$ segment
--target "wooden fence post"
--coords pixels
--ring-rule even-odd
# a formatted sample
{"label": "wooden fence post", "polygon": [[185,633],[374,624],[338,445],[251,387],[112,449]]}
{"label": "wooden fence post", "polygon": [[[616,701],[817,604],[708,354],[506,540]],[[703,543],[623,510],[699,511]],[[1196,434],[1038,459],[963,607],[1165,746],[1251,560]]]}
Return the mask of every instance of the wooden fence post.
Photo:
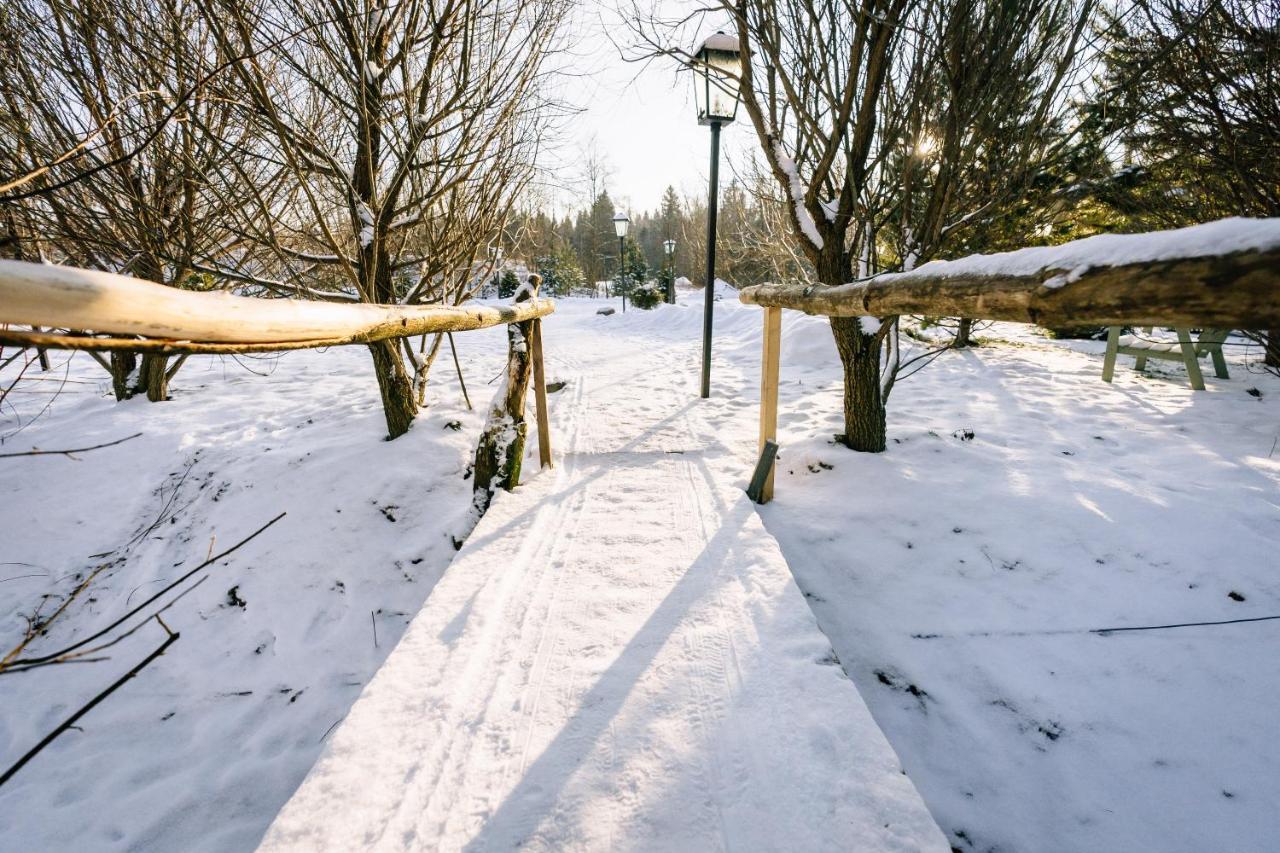
{"label": "wooden fence post", "polygon": [[[763,310],[764,317],[762,359],[760,416],[758,452],[763,452],[767,441],[777,441],[777,420],[782,308],[768,307]],[[760,503],[768,503],[772,498],[776,465],[771,465],[766,479],[760,493]]]}
{"label": "wooden fence post", "polygon": [[529,341],[532,353],[532,363],[537,413],[537,426],[540,464],[542,468],[553,467],[553,462],[549,422],[549,418],[542,340],[541,319],[536,319],[530,322]]}
{"label": "wooden fence post", "polygon": [[[503,382],[490,407],[485,427],[478,444],[473,468],[475,505],[482,514],[487,509],[496,488],[511,490],[518,487],[528,427],[525,417],[525,399],[532,372],[532,348],[530,339],[535,320],[508,324],[508,362]],[[541,278],[532,274],[526,285],[519,290],[514,301],[518,303],[535,297]]]}

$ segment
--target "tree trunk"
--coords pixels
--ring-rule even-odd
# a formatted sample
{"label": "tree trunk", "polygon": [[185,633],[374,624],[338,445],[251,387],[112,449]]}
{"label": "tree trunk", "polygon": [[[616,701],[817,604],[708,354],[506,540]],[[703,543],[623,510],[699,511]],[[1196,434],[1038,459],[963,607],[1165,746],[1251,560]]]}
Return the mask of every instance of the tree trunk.
{"label": "tree trunk", "polygon": [[135,391],[145,391],[148,400],[152,402],[164,401],[169,399],[167,374],[169,357],[164,355],[143,353],[138,386]]}
{"label": "tree trunk", "polygon": [[966,348],[972,345],[971,338],[971,334],[973,322],[973,318],[960,318],[956,336],[952,346],[955,348]]}
{"label": "tree trunk", "polygon": [[117,401],[128,400],[133,394],[133,388],[130,383],[131,378],[137,366],[137,356],[134,352],[116,350],[110,353],[110,370],[114,395]]}
{"label": "tree trunk", "polygon": [[880,341],[876,336],[864,333],[860,318],[841,318],[831,317],[830,322],[842,363],[844,375],[844,444],[851,449],[864,452],[883,452],[886,447],[886,417],[880,382]]}
{"label": "tree trunk", "polygon": [[1280,328],[1273,328],[1267,332],[1264,362],[1267,367],[1280,367]]}
{"label": "tree trunk", "polygon": [[405,369],[402,357],[398,349],[400,345],[396,339],[372,342],[367,345],[372,357],[381,395],[388,432],[388,440],[394,440],[408,431],[417,412],[413,385]]}
{"label": "tree trunk", "polygon": [[[886,416],[880,381],[881,340],[875,335],[865,333],[860,317],[830,317],[830,323],[842,364],[844,379],[844,444],[851,449],[863,452],[884,452],[886,445]],[[817,264],[820,282],[838,284],[851,278],[852,261],[842,250],[838,255],[820,258]]]}

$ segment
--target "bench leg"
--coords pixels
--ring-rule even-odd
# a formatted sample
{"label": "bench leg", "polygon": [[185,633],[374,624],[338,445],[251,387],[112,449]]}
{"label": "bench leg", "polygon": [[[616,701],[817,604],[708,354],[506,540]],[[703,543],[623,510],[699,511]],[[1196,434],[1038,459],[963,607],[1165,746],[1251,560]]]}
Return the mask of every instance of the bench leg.
{"label": "bench leg", "polygon": [[1216,377],[1220,379],[1230,379],[1223,353],[1220,346],[1211,350],[1211,356],[1213,363]]}
{"label": "bench leg", "polygon": [[1183,327],[1176,330],[1184,361],[1193,390],[1205,390],[1205,387],[1194,344],[1191,340],[1189,331]]}
{"label": "bench leg", "polygon": [[1104,361],[1102,376],[1103,381],[1110,383],[1113,378],[1115,362],[1117,357],[1118,339],[1120,335],[1121,327],[1117,326],[1111,326],[1108,330],[1107,346]]}
{"label": "bench leg", "polygon": [[1140,373],[1144,371],[1148,357],[1144,355],[1139,355],[1135,357],[1135,370]]}

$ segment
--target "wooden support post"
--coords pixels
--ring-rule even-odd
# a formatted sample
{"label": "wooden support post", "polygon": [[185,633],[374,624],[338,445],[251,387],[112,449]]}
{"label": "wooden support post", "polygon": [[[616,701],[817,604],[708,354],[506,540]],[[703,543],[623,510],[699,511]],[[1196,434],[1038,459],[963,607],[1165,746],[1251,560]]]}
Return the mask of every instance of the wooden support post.
{"label": "wooden support post", "polygon": [[540,318],[530,322],[530,330],[529,341],[531,349],[535,395],[540,465],[544,468],[553,466],[546,384]]}
{"label": "wooden support post", "polygon": [[[533,372],[532,367],[534,349],[531,339],[534,335],[536,317],[523,322],[508,324],[508,361],[504,382],[490,407],[487,421],[477,447],[473,469],[474,506],[482,513],[487,510],[495,489],[500,488],[510,491],[519,485],[527,432],[525,413],[526,392]],[[527,285],[518,291],[515,298],[517,304],[535,298],[541,279],[536,274],[530,276]]]}
{"label": "wooden support post", "polygon": [[1118,343],[1122,328],[1119,326],[1111,326],[1108,330],[1107,344],[1102,375],[1103,381],[1110,383],[1113,379],[1115,365],[1118,352]]}
{"label": "wooden support post", "polygon": [[766,440],[747,489],[747,495],[754,502],[759,504],[767,502],[764,492],[765,485],[771,480],[778,446],[774,440]]}
{"label": "wooden support post", "polygon": [[1176,330],[1184,361],[1193,390],[1205,390],[1205,387],[1197,356],[1195,343],[1191,339],[1189,329],[1185,328],[1178,328]]}
{"label": "wooden support post", "polygon": [[[764,311],[760,413],[758,452],[763,452],[768,441],[777,441],[777,420],[782,308],[768,306]],[[759,503],[767,503],[772,499],[774,482],[774,465],[771,464],[760,494]]]}
{"label": "wooden support post", "polygon": [[1230,378],[1229,372],[1225,360],[1225,358],[1220,346],[1211,349],[1210,353],[1215,372],[1215,376],[1220,379],[1226,379]]}

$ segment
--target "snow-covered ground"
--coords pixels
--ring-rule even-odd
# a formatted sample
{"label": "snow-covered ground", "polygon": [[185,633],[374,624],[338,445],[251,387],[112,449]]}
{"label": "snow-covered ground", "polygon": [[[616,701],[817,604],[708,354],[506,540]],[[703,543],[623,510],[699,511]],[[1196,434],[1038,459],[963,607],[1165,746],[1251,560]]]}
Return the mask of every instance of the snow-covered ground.
{"label": "snow-covered ground", "polygon": [[[390,651],[455,554],[454,540],[468,535],[471,482],[462,480],[480,428],[481,416],[465,411],[452,371],[435,373],[437,402],[406,437],[389,444],[367,353],[353,348],[236,361],[193,357],[174,380],[171,402],[111,401],[106,373],[87,357],[53,353],[54,370],[19,385],[6,405],[0,434],[11,435],[61,392],[42,416],[5,442],[0,452],[83,447],[141,432],[142,437],[71,459],[55,455],[0,460],[0,644],[6,653],[20,639],[32,614],[49,615],[60,602],[42,596],[69,593],[87,572],[109,566],[31,648],[30,653],[53,651],[103,626],[201,561],[238,541],[282,511],[288,516],[209,571],[207,579],[163,616],[181,638],[160,658],[0,787],[0,850],[228,851],[250,849],[323,749],[323,742]],[[154,622],[103,654],[110,660],[57,666],[0,676],[0,762],[4,768],[158,645],[166,635]],[[497,372],[505,337],[500,331],[456,336],[476,397],[487,399],[484,383]]]}
{"label": "snow-covered ground", "polygon": [[512,494],[498,496],[395,650],[330,740],[330,747],[269,831],[262,853],[368,850],[699,851],[947,851],[947,843],[852,684],[845,678],[773,539],[736,481],[737,472],[715,427],[689,394],[691,366],[674,367],[667,347],[646,347],[642,337],[616,335],[612,318],[595,317],[590,304],[568,304],[546,333],[556,371],[569,382],[552,409],[559,463]]}
{"label": "snow-covered ground", "polygon": [[[1274,700],[1280,693],[1279,621],[1104,634],[1089,630],[1280,615],[1280,381],[1249,372],[1231,351],[1232,380],[1206,379],[1208,391],[1192,392],[1178,364],[1159,362],[1142,378],[1122,356],[1114,385],[1100,382],[1102,344],[1050,341],[1023,327],[999,325],[980,334],[994,342],[972,352],[950,353],[897,387],[890,402],[889,451],[877,456],[850,453],[829,440],[840,429],[839,370],[825,323],[788,312],[784,319],[779,466],[775,502],[759,510],[834,650],[952,845],[961,851],[1267,851],[1280,831],[1280,746],[1274,739]],[[386,444],[366,354],[354,348],[245,362],[193,359],[177,377],[170,404],[104,400],[105,374],[84,355],[73,359],[62,397],[0,451],[83,446],[143,431],[143,437],[81,456],[0,459],[0,628],[8,648],[45,592],[67,592],[78,574],[119,558],[35,648],[51,649],[96,627],[210,551],[232,543],[282,510],[290,515],[230,558],[165,616],[183,638],[0,789],[0,835],[17,849],[238,850],[253,846],[319,755],[325,742],[440,577],[469,526],[465,472],[480,420],[464,410],[446,362],[433,372],[433,407],[406,438]],[[573,386],[606,339],[621,367],[608,380],[644,396],[650,375],[687,383],[689,407],[706,430],[700,457],[714,477],[744,486],[754,459],[760,310],[719,301],[711,401],[696,401],[701,292],[675,306],[596,317],[599,300],[565,300],[545,331],[551,373],[570,386],[552,401],[558,424],[575,418]],[[7,764],[164,638],[154,625],[109,651],[112,660],[0,676],[0,753]],[[456,336],[477,405],[501,362],[500,331]],[[43,408],[61,367],[10,396],[25,419]],[[646,535],[624,513],[617,516],[619,536]],[[626,442],[630,425],[615,421],[616,440]],[[16,429],[7,406],[0,435]]]}
{"label": "snow-covered ground", "polygon": [[[1113,386],[1100,381],[1103,343],[1051,341],[1025,326],[999,324],[979,334],[996,340],[978,350],[948,354],[897,387],[889,403],[889,451],[875,456],[850,453],[830,440],[841,429],[839,372],[824,321],[785,312],[781,366],[780,455],[775,501],[761,510],[827,635],[954,847],[963,851],[1268,851],[1280,831],[1280,747],[1275,738],[1275,698],[1280,695],[1280,621],[1100,635],[1089,629],[1280,616],[1280,380],[1246,370],[1241,347],[1227,347],[1232,377],[1194,393],[1180,364],[1156,362],[1144,378],[1122,356]],[[720,303],[716,336],[728,364],[712,373],[717,419],[747,472],[758,395],[759,313]],[[698,317],[665,320],[632,318],[643,335],[677,323],[695,337]]]}

